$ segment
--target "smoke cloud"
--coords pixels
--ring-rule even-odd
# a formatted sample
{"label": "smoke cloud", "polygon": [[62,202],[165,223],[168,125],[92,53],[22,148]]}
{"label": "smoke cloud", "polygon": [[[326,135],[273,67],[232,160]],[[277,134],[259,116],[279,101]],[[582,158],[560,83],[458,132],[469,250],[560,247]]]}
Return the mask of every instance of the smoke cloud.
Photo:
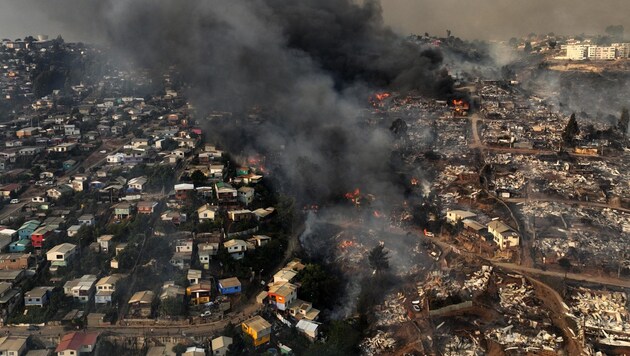
{"label": "smoke cloud", "polygon": [[[280,0],[227,2],[221,1],[132,0],[108,1],[34,1],[71,29],[109,45],[123,58],[137,65],[149,67],[158,72],[175,67],[190,86],[187,95],[202,115],[213,110],[226,110],[235,113],[231,121],[212,122],[207,125],[212,139],[224,143],[230,151],[237,153],[264,152],[275,168],[274,172],[301,201],[317,201],[340,195],[352,187],[371,185],[380,191],[391,190],[385,182],[391,139],[387,126],[365,126],[359,112],[374,88],[390,88],[400,90],[416,90],[426,95],[444,96],[452,92],[452,79],[441,69],[442,55],[434,49],[424,49],[406,42],[383,24],[378,1],[365,1],[362,5],[349,0],[308,0],[288,3]],[[259,123],[254,125],[248,118],[249,109],[257,107]]]}

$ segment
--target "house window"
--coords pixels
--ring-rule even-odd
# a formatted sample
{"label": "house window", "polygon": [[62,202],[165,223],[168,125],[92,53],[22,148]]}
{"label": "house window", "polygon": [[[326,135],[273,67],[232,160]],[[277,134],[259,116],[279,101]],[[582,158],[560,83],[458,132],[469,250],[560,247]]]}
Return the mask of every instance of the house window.
{"label": "house window", "polygon": [[58,254],[57,256],[56,254],[56,259],[63,259],[63,255]]}

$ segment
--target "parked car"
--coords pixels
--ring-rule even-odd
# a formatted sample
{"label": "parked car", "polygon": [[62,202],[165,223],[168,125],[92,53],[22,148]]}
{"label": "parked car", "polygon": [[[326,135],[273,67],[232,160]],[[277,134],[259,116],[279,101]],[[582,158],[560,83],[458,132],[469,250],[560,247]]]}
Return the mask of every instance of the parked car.
{"label": "parked car", "polygon": [[205,311],[199,316],[204,317],[209,317],[211,315],[211,311]]}
{"label": "parked car", "polygon": [[10,202],[10,204],[17,204],[21,201],[18,199],[11,199]]}
{"label": "parked car", "polygon": [[40,327],[36,325],[32,325],[32,324],[27,327],[28,332],[29,331],[36,331],[40,329]]}

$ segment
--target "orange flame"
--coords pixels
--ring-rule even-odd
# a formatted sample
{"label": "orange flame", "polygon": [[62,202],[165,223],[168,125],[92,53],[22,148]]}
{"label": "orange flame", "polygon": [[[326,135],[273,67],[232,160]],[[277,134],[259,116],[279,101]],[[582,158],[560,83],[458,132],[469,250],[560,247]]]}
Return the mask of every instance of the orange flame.
{"label": "orange flame", "polygon": [[380,212],[376,210],[373,213],[373,214],[375,218],[379,218],[383,217],[383,214]]}
{"label": "orange flame", "polygon": [[345,198],[353,201],[359,198],[360,194],[360,190],[361,189],[357,188],[352,192],[349,192],[345,194]]}
{"label": "orange flame", "polygon": [[354,242],[349,240],[345,240],[341,242],[339,246],[342,248],[348,248],[354,246]]}
{"label": "orange flame", "polygon": [[420,182],[418,178],[412,177],[410,182],[412,186],[415,186],[419,185]]}
{"label": "orange flame", "polygon": [[469,108],[469,104],[463,100],[458,100],[454,99],[453,101],[452,99],[452,103],[455,107],[457,111],[464,110],[468,110]]}
{"label": "orange flame", "polygon": [[378,93],[373,96],[379,101],[381,101],[391,96],[391,94],[386,92],[382,93]]}

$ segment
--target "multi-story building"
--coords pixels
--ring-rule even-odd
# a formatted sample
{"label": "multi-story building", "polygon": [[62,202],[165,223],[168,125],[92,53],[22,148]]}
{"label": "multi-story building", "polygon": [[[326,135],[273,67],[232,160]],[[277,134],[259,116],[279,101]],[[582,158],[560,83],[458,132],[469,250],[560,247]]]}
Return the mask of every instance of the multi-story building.
{"label": "multi-story building", "polygon": [[587,57],[592,60],[614,60],[616,57],[616,48],[612,46],[590,46],[588,48]]}
{"label": "multi-story building", "polygon": [[585,45],[573,44],[575,45],[567,45],[567,58],[571,60],[583,60],[587,58],[589,46]]}
{"label": "multi-story building", "polygon": [[630,43],[613,43],[612,46],[616,48],[617,52],[617,58],[626,58],[630,57]]}

